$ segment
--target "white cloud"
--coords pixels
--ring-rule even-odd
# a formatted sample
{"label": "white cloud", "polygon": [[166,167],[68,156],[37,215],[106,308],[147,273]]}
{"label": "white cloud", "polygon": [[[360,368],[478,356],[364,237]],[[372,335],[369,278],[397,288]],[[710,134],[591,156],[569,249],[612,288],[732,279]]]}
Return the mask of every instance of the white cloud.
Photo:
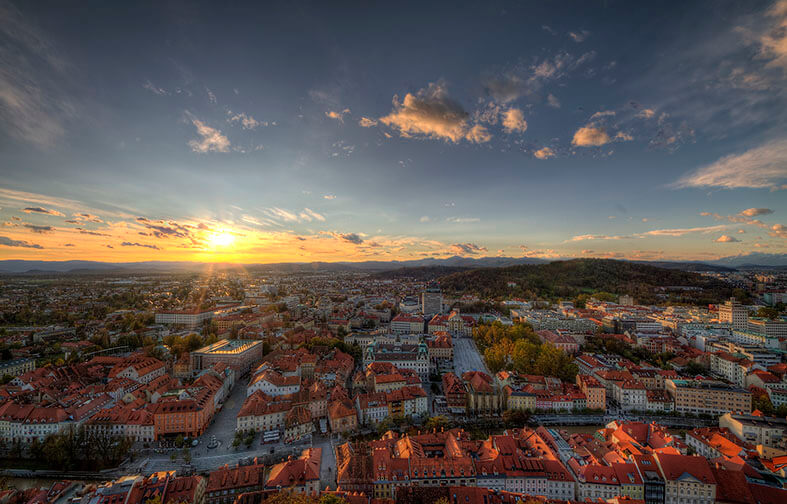
{"label": "white cloud", "polygon": [[161,87],[154,85],[150,80],[146,80],[146,82],[141,86],[145,89],[157,95],[161,96],[165,96],[171,94],[167,90]]}
{"label": "white cloud", "polygon": [[550,93],[547,98],[547,104],[552,107],[555,108],[559,108],[561,107],[561,103],[557,97]]}
{"label": "white cloud", "polygon": [[640,118],[649,119],[655,116],[655,111],[651,109],[646,108],[638,112],[636,116]]}
{"label": "white cloud", "polygon": [[336,199],[336,196],[331,194],[327,194],[322,197],[327,200],[332,200]]}
{"label": "white cloud", "polygon": [[366,128],[371,127],[377,125],[377,121],[366,117],[362,117],[359,121],[359,125]]}
{"label": "white cloud", "polygon": [[344,116],[351,113],[350,108],[346,108],[340,111],[329,111],[324,114],[329,118],[337,120],[343,123],[344,121]]}
{"label": "white cloud", "polygon": [[449,217],[446,219],[448,222],[457,223],[470,223],[479,222],[481,218],[471,217]]}
{"label": "white cloud", "polygon": [[634,137],[627,133],[623,132],[619,132],[615,135],[614,139],[616,140],[625,141],[632,141]]}
{"label": "white cloud", "polygon": [[610,142],[611,140],[609,136],[603,128],[597,127],[592,125],[588,125],[580,128],[576,131],[572,140],[572,145],[583,147],[601,146]]}
{"label": "white cloud", "polygon": [[543,147],[533,153],[535,157],[542,160],[551,158],[555,156],[555,152],[549,147]]}
{"label": "white cloud", "polygon": [[773,214],[773,210],[766,208],[747,208],[738,214],[747,217],[756,217],[754,216]]}
{"label": "white cloud", "polygon": [[421,218],[420,216],[419,222],[424,223],[431,221],[429,216],[422,216]]}
{"label": "white cloud", "polygon": [[583,30],[575,32],[573,31],[568,33],[569,37],[572,38],[575,42],[579,43],[584,41],[590,34],[590,32],[586,30]]}
{"label": "white cloud", "polygon": [[304,210],[298,216],[303,220],[310,222],[313,220],[324,222],[326,220],[324,216],[308,208],[304,208]]}
{"label": "white cloud", "polygon": [[686,175],[672,185],[677,188],[700,187],[717,187],[730,189],[739,188],[771,188],[778,187],[780,183],[787,179],[787,139],[772,141],[739,154],[728,155],[709,165],[704,166]]}
{"label": "white cloud", "polygon": [[502,122],[504,129],[507,133],[518,132],[525,132],[528,126],[523,114],[522,110],[515,108],[511,108],[503,113],[503,118]]}
{"label": "white cloud", "polygon": [[206,125],[205,123],[191,116],[191,123],[196,127],[197,131],[201,138],[192,140],[188,142],[193,152],[201,153],[214,152],[220,152],[224,153],[229,152],[230,142],[228,138],[221,133],[221,131]]}
{"label": "white cloud", "polygon": [[41,148],[52,148],[67,131],[67,123],[78,116],[76,104],[66,92],[73,84],[68,70],[70,66],[59,54],[55,45],[10,2],[0,2],[0,37],[3,41],[0,45],[0,127],[13,137]]}
{"label": "white cloud", "polygon": [[769,26],[765,33],[762,34],[759,41],[761,45],[760,55],[764,58],[769,60],[768,65],[781,67],[782,69],[787,70],[787,0],[777,0],[770,8],[767,12],[767,16],[775,20],[773,25]]}
{"label": "white cloud", "polygon": [[239,122],[242,126],[242,128],[248,130],[252,130],[256,128],[261,125],[267,126],[267,122],[263,123],[258,121],[252,116],[245,113],[231,114],[228,120],[231,123]]}
{"label": "white cloud", "polygon": [[399,131],[400,135],[404,137],[423,137],[450,141],[456,143],[462,140],[478,143],[488,142],[492,137],[482,125],[471,125],[468,120],[468,114],[461,105],[449,97],[445,86],[442,82],[432,83],[415,93],[407,93],[401,101],[395,95],[393,101],[393,111],[388,115],[379,119],[380,122]]}
{"label": "white cloud", "polygon": [[740,242],[740,240],[734,237],[727,235],[721,235],[720,237],[714,240],[713,241],[717,243],[727,243]]}
{"label": "white cloud", "polygon": [[602,110],[604,111],[599,111],[594,113],[590,118],[591,121],[601,118],[606,117],[613,117],[617,114],[616,113],[615,111],[607,110]]}

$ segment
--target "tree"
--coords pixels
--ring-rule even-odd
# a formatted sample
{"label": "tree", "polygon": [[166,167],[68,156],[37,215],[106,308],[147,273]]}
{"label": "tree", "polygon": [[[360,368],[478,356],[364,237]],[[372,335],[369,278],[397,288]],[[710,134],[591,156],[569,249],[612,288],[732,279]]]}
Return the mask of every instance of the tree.
{"label": "tree", "polygon": [[757,310],[756,316],[773,320],[777,319],[779,316],[779,310],[774,307],[762,307]]}
{"label": "tree", "polygon": [[175,445],[178,449],[179,448],[183,447],[184,442],[184,438],[182,434],[178,434],[176,438],[175,439]]}
{"label": "tree", "polygon": [[448,418],[442,415],[438,415],[429,418],[425,423],[425,428],[429,430],[438,430],[448,428],[450,423]]}

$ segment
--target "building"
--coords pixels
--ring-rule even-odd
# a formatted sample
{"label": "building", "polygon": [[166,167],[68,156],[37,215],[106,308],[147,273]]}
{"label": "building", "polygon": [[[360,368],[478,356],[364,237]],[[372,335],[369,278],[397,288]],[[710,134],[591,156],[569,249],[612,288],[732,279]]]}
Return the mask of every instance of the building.
{"label": "building", "polygon": [[579,345],[576,340],[567,334],[561,331],[541,330],[536,332],[540,340],[545,343],[549,343],[570,355],[578,353],[579,349]]}
{"label": "building", "polygon": [[363,357],[363,366],[366,367],[371,363],[380,362],[387,362],[392,364],[399,369],[409,369],[418,374],[422,381],[426,381],[429,376],[430,365],[428,348],[425,343],[413,344],[380,344],[374,341],[364,348]]}
{"label": "building", "polygon": [[403,313],[398,313],[391,321],[390,326],[391,332],[398,334],[420,334],[424,333],[424,319],[418,315],[410,315]]}
{"label": "building", "polygon": [[20,358],[16,359],[0,362],[0,378],[7,375],[13,377],[35,370],[35,359],[31,358]]}
{"label": "building", "polygon": [[659,453],[655,458],[665,479],[665,504],[714,504],[716,496],[716,482],[706,457],[678,455]]}
{"label": "building", "polygon": [[785,446],[785,441],[787,441],[787,421],[783,418],[757,416],[746,414],[739,414],[728,412],[722,415],[719,419],[719,427],[726,428],[741,440],[756,445],[762,445],[770,447],[774,447]]}
{"label": "building", "polygon": [[713,380],[700,380],[666,379],[665,388],[674,401],[676,411],[680,413],[706,414],[720,415],[730,411],[750,413],[752,405],[752,394],[747,390]]}
{"label": "building", "polygon": [[718,307],[719,319],[720,322],[731,324],[732,328],[736,330],[745,331],[748,329],[748,309],[743,305],[737,302],[736,298],[732,298]]}
{"label": "building", "polygon": [[263,342],[258,340],[231,340],[223,339],[190,353],[191,367],[193,372],[213,367],[215,364],[222,363],[233,369],[238,377],[243,375],[259,363],[263,356]]}
{"label": "building", "polygon": [[577,374],[576,380],[576,384],[585,395],[586,397],[586,407],[589,409],[594,409],[606,411],[606,390],[594,376],[589,375]]}
{"label": "building", "polygon": [[155,324],[176,325],[181,325],[192,328],[196,328],[204,322],[213,318],[215,310],[213,308],[200,310],[199,309],[189,310],[163,311],[155,312]]}
{"label": "building", "polygon": [[748,321],[748,332],[760,334],[765,336],[768,338],[787,338],[787,321],[783,319],[774,320],[763,318],[750,318]]}
{"label": "building", "polygon": [[421,295],[421,310],[424,315],[433,315],[442,313],[442,295],[439,286],[432,282]]}

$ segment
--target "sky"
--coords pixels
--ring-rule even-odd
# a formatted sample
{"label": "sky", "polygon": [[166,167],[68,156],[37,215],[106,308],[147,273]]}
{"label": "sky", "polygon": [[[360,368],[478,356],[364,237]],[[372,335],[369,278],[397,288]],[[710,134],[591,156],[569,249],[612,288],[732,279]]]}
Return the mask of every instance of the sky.
{"label": "sky", "polygon": [[0,0],[0,259],[133,261],[172,260],[244,263],[413,259],[454,256],[604,257],[649,260],[709,260],[743,253],[787,253],[787,1],[628,2],[624,1],[393,2],[372,6],[365,2],[12,2]]}

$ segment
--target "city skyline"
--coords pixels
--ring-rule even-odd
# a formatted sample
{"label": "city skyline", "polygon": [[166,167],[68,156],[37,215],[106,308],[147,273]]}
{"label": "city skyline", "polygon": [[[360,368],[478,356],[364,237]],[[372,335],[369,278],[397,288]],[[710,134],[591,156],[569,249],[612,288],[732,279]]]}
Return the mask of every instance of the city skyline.
{"label": "city skyline", "polygon": [[710,2],[633,5],[623,2],[489,3],[458,8],[448,4],[356,8],[306,3],[220,8],[206,3],[104,6],[0,2],[0,259],[133,261],[278,262],[394,260],[459,256],[602,257],[651,260],[709,260],[752,252],[787,253],[787,33],[787,1],[772,2]]}

